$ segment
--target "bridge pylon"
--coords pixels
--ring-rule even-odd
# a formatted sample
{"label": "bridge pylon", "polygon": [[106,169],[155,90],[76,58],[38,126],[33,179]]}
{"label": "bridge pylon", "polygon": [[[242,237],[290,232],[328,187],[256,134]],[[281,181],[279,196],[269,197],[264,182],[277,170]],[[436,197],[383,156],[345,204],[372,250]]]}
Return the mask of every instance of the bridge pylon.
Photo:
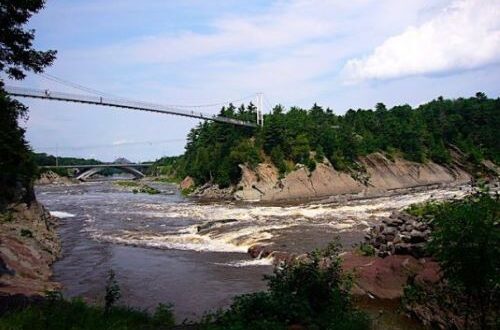
{"label": "bridge pylon", "polygon": [[257,97],[256,103],[257,107],[257,125],[263,127],[264,123],[263,110],[263,93],[257,93],[256,97]]}

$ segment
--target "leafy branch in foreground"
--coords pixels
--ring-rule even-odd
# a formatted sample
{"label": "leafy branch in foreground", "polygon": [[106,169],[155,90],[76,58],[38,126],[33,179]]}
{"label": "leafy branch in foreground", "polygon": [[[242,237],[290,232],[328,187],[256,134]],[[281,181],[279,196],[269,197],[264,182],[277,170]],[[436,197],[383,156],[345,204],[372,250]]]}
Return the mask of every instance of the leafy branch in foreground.
{"label": "leafy branch in foreground", "polygon": [[500,302],[500,202],[498,194],[493,195],[485,190],[480,190],[464,199],[449,202],[435,203],[413,207],[410,211],[432,219],[433,230],[430,241],[427,246],[428,250],[439,262],[443,275],[443,281],[430,288],[422,287],[410,287],[405,292],[405,301],[409,304],[420,304],[426,306],[435,305],[437,309],[448,309],[447,314],[453,315],[459,322],[454,322],[455,326],[465,328],[490,329],[500,325],[500,317],[498,309]]}
{"label": "leafy branch in foreground", "polygon": [[307,259],[291,263],[286,263],[275,269],[274,274],[267,277],[269,291],[243,295],[236,297],[230,309],[206,316],[203,325],[204,329],[286,329],[291,326],[302,326],[308,329],[368,329],[370,323],[367,315],[355,309],[352,303],[349,291],[351,286],[351,278],[342,273],[340,257],[338,257],[339,247],[337,243],[333,243],[323,250],[317,250],[310,254]]}

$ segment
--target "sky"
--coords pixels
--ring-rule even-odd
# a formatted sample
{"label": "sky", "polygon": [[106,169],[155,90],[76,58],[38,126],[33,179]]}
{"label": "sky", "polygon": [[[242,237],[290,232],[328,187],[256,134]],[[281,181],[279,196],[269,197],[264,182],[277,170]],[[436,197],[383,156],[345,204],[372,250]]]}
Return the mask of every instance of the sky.
{"label": "sky", "polygon": [[[264,94],[266,111],[276,104],[309,108],[316,103],[341,115],[349,109],[372,108],[378,101],[390,106],[406,103],[416,107],[441,95],[448,98],[470,97],[480,90],[493,98],[500,97],[500,0],[339,0],[335,1],[317,0],[264,1],[148,0],[139,2],[132,0],[48,0],[44,9],[32,18],[28,27],[36,30],[35,48],[58,50],[57,60],[46,70],[47,74],[119,97],[168,105],[201,105],[227,102],[260,92]],[[182,154],[186,135],[200,121],[190,118],[50,101],[22,99],[30,108],[29,119],[21,124],[27,128],[26,136],[34,150],[62,156],[91,157],[106,161],[121,157],[136,161],[153,160],[162,156]],[[5,81],[9,85],[38,88],[75,93],[83,92],[38,75],[29,75],[24,81]],[[218,113],[219,106],[198,108],[205,113]]]}

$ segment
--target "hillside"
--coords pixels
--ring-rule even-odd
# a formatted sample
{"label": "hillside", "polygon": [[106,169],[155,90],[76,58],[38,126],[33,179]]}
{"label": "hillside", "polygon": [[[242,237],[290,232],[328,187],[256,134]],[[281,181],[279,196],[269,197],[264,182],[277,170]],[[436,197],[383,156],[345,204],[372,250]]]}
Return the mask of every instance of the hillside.
{"label": "hillside", "polygon": [[[277,170],[277,177],[283,178],[300,164],[305,165],[311,173],[319,163],[326,163],[339,173],[346,173],[365,184],[359,174],[366,173],[366,156],[379,152],[390,160],[397,159],[423,165],[433,163],[448,170],[456,161],[452,156],[453,150],[458,150],[464,160],[470,165],[479,164],[486,159],[498,164],[500,160],[500,147],[498,143],[497,130],[500,125],[500,99],[491,99],[482,93],[477,93],[474,97],[453,99],[438,98],[413,109],[410,105],[402,105],[387,109],[384,104],[378,103],[374,109],[349,110],[345,115],[337,115],[329,108],[325,109],[315,104],[311,109],[292,108],[287,111],[281,106],[276,106],[271,113],[266,115],[264,127],[256,129],[239,127],[211,122],[203,123],[189,132],[185,154],[175,161],[175,174],[180,178],[190,176],[198,186],[211,182],[222,188],[238,184],[242,177],[242,168],[255,171],[259,163],[272,164]],[[221,110],[220,115],[245,120],[254,120],[256,108],[251,104],[237,108],[232,105]]]}

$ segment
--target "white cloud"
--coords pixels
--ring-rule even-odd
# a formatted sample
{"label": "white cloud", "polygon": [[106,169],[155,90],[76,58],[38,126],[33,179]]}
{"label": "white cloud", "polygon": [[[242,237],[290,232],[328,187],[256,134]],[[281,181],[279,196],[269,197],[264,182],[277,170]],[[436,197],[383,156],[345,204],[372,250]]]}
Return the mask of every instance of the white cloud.
{"label": "white cloud", "polygon": [[500,62],[500,0],[463,0],[454,2],[428,21],[418,26],[410,26],[402,33],[386,40],[367,57],[350,59],[344,67],[344,74],[348,83],[354,83],[371,79],[388,79],[414,75],[439,73],[478,68],[490,64]]}

